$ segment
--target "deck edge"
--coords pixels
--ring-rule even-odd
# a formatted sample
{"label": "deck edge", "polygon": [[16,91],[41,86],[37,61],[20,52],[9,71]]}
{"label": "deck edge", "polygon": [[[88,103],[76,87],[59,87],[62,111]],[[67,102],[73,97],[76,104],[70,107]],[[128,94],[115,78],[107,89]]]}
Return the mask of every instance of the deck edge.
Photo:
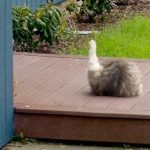
{"label": "deck edge", "polygon": [[[36,53],[19,52],[15,52],[12,54],[17,55],[32,56],[47,57],[63,58],[80,59],[86,59],[89,57],[85,56],[70,55],[56,54],[50,54]],[[125,59],[130,61],[141,62],[150,63],[150,59],[145,59],[131,58],[126,58],[112,57],[99,57],[100,59],[105,60],[109,59],[110,60],[121,59]]]}

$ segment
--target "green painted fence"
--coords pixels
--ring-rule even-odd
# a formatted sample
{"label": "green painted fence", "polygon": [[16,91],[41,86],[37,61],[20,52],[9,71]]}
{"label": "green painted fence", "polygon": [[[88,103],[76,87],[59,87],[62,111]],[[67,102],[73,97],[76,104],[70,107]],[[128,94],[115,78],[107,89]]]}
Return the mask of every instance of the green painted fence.
{"label": "green painted fence", "polygon": [[12,64],[12,30],[11,11],[11,0],[0,0],[0,150],[2,146],[8,142],[9,142],[13,135],[13,104],[12,97],[13,99],[12,93],[13,89],[12,88]]}

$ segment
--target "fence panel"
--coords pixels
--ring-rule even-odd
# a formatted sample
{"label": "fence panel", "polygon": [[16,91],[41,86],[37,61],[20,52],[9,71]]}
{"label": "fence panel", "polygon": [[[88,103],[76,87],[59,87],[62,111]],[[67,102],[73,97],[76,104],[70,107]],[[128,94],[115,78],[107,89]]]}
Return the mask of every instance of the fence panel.
{"label": "fence panel", "polygon": [[1,0],[0,3],[0,47],[0,115],[0,149],[5,144],[10,141],[13,135],[13,104],[12,97],[13,99],[12,93],[13,89],[12,88],[12,46],[12,29],[11,10],[11,0]]}
{"label": "fence panel", "polygon": [[[27,6],[31,7],[33,10],[37,7],[43,4],[46,4],[46,0],[12,0],[12,4],[14,5]],[[62,2],[64,0],[53,0],[53,2],[57,4],[58,3]]]}
{"label": "fence panel", "polygon": [[12,0],[12,4],[15,5],[24,6],[28,6],[32,8],[33,9],[34,9],[38,6],[46,3],[46,0]]}

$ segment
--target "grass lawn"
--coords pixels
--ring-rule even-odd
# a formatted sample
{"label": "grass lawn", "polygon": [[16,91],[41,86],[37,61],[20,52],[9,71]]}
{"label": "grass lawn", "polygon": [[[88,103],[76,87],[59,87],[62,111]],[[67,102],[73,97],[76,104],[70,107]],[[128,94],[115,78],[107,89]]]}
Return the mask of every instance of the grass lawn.
{"label": "grass lawn", "polygon": [[[97,44],[97,54],[98,56],[115,57],[119,57],[138,58],[149,58],[150,60],[150,17],[144,16],[138,16],[140,15],[136,16],[131,19],[122,20],[122,21],[113,27],[108,27],[99,33],[94,35],[94,39],[96,40]],[[88,55],[88,41],[90,40],[86,40],[85,44],[81,46],[79,50],[76,46],[71,46],[70,49],[71,49],[70,54],[77,55]]]}

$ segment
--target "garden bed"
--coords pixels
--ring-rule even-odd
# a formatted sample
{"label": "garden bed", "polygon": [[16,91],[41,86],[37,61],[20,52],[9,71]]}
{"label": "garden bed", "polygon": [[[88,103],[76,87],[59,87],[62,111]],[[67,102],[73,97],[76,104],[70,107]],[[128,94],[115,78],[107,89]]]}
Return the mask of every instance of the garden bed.
{"label": "garden bed", "polygon": [[[150,1],[148,0],[142,0],[132,4],[126,5],[119,5],[113,9],[111,13],[109,14],[105,14],[102,18],[98,18],[96,21],[96,23],[85,23],[77,22],[76,19],[74,15],[71,15],[67,16],[69,19],[68,28],[72,30],[73,31],[87,31],[92,30],[101,31],[107,26],[114,26],[123,18],[128,18],[134,16],[135,14],[139,14],[150,15]],[[71,34],[72,35],[66,36],[65,36],[59,40],[59,43],[55,43],[52,45],[47,44],[43,44],[38,47],[33,51],[36,52],[41,53],[56,54],[71,54],[86,55],[81,52],[81,49],[86,46],[89,40],[89,39],[93,38],[93,35],[91,34],[87,36]],[[14,46],[14,51],[22,51],[22,49],[20,47],[16,46]]]}

